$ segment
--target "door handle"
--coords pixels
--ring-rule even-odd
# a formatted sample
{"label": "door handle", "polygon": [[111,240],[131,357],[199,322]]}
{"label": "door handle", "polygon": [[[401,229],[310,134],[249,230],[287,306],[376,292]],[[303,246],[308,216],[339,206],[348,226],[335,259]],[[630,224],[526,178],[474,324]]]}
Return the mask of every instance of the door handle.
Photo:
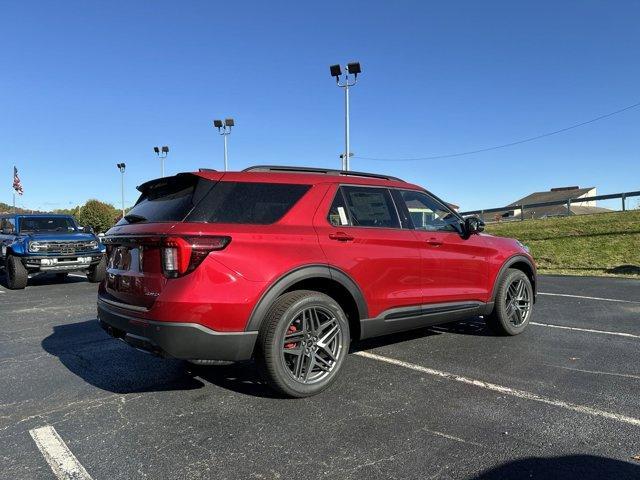
{"label": "door handle", "polygon": [[431,238],[427,240],[427,242],[428,244],[436,247],[441,246],[443,242],[442,241],[437,239],[438,238]]}
{"label": "door handle", "polygon": [[335,232],[337,233],[333,233],[329,234],[329,238],[333,240],[344,242],[354,241],[354,237],[347,234],[343,232]]}

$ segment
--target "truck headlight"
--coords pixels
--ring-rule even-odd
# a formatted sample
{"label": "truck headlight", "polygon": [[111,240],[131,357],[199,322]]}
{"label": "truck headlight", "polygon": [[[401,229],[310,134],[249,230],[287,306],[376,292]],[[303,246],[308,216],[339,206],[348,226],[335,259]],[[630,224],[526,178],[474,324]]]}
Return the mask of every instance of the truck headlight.
{"label": "truck headlight", "polygon": [[30,242],[29,245],[29,251],[31,252],[35,252],[46,251],[48,248],[48,244],[40,242]]}

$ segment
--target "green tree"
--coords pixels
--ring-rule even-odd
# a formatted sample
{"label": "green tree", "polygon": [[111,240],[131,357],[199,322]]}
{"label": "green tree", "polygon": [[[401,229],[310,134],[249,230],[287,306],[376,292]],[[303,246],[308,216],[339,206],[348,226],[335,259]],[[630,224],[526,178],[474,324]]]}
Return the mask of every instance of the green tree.
{"label": "green tree", "polygon": [[114,225],[115,222],[119,215],[119,211],[112,205],[93,199],[87,201],[84,206],[80,207],[76,217],[80,225],[92,227],[96,233],[105,232]]}

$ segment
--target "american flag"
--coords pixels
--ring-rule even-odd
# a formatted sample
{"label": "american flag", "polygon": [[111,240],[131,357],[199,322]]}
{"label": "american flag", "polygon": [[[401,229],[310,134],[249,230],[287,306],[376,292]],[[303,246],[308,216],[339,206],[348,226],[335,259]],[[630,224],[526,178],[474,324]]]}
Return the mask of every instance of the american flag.
{"label": "american flag", "polygon": [[13,187],[16,193],[20,194],[18,195],[23,195],[23,189],[20,178],[19,178],[17,169],[14,165]]}

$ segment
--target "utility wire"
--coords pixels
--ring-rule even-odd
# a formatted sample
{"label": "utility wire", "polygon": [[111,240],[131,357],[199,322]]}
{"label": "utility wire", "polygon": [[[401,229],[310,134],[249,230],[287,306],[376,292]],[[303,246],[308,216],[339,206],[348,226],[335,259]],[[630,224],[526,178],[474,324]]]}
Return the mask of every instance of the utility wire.
{"label": "utility wire", "polygon": [[386,158],[359,156],[354,155],[353,158],[376,161],[409,161],[430,160],[450,158],[464,156],[505,148],[525,143],[530,142],[578,128],[582,126],[596,122],[640,106],[639,102],[620,109],[591,119],[586,121],[557,130],[539,135],[508,143],[479,149],[451,154],[409,158]]}

